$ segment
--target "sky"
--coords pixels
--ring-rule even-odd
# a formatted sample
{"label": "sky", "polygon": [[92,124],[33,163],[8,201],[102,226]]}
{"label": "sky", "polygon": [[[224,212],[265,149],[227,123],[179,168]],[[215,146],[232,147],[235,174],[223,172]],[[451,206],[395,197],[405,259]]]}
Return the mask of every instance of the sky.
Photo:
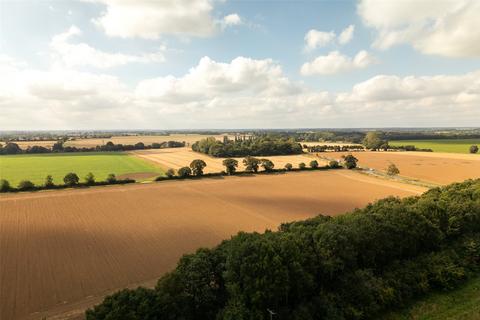
{"label": "sky", "polygon": [[399,127],[480,127],[480,0],[305,0],[301,1],[179,0],[86,0],[80,1],[0,0],[0,130],[157,129],[322,128]]}

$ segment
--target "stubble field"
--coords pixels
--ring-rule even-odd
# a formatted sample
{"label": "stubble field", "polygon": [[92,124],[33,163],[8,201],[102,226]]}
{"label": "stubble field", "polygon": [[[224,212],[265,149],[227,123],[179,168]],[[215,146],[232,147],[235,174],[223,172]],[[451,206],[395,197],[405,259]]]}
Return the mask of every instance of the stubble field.
{"label": "stubble field", "polygon": [[263,176],[231,177],[190,181],[173,181],[147,185],[116,186],[87,189],[3,195],[0,198],[0,319],[39,319],[44,316],[58,316],[62,318],[73,318],[83,312],[84,308],[100,301],[101,297],[113,290],[136,284],[154,284],[154,280],[173,268],[181,255],[193,251],[202,246],[212,246],[240,231],[263,231],[267,228],[275,229],[283,222],[308,218],[320,213],[335,215],[389,195],[408,196],[424,192],[423,188],[381,180],[344,170],[301,172]]}
{"label": "stubble field", "polygon": [[[164,170],[170,168],[177,170],[178,169],[185,166],[189,166],[190,162],[195,159],[200,159],[205,161],[207,165],[204,171],[208,173],[220,172],[226,170],[222,163],[225,158],[216,158],[197,152],[192,151],[188,146],[184,148],[179,148],[157,149],[132,151],[131,153],[142,159],[149,161],[162,167]],[[298,167],[298,164],[302,162],[308,166],[311,160],[317,160],[321,166],[328,163],[310,154],[302,154],[300,155],[274,156],[257,157],[260,158],[268,158],[273,162],[276,168],[284,168],[286,163],[291,163],[294,167]],[[240,171],[245,170],[242,162],[244,158],[234,158],[239,162],[238,169]]]}

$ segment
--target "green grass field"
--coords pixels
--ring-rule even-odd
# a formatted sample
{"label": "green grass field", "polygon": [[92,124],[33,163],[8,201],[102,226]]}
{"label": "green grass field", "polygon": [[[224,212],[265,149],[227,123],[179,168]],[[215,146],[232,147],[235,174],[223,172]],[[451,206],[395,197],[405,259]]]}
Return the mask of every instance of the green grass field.
{"label": "green grass field", "polygon": [[471,280],[463,286],[450,292],[432,294],[427,297],[416,302],[404,310],[392,313],[379,318],[379,320],[412,320],[410,319],[423,320],[475,320],[480,319],[480,277]]}
{"label": "green grass field", "polygon": [[22,180],[28,179],[37,184],[42,184],[48,174],[53,176],[55,183],[63,183],[63,178],[67,172],[75,172],[82,180],[88,172],[92,172],[95,176],[97,181],[105,180],[106,176],[110,173],[114,173],[118,176],[123,174],[132,173],[155,172],[160,175],[162,173],[161,169],[132,155],[125,153],[75,153],[53,154],[31,155],[22,155],[0,156],[0,179],[7,179],[14,187]]}
{"label": "green grass field", "polygon": [[480,148],[480,139],[441,139],[437,140],[399,140],[389,141],[389,144],[393,146],[397,146],[414,145],[418,148],[425,149],[431,149],[435,152],[458,153],[469,153],[469,149],[471,145],[478,145]]}

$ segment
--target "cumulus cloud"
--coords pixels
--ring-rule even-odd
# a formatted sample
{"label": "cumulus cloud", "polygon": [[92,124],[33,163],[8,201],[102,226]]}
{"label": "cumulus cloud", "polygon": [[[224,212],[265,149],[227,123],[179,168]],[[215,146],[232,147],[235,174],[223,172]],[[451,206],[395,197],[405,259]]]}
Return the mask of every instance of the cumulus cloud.
{"label": "cumulus cloud", "polygon": [[50,43],[50,48],[52,51],[52,55],[55,60],[60,62],[67,67],[92,66],[98,68],[109,68],[124,65],[130,63],[139,63],[164,62],[165,58],[163,52],[166,48],[161,48],[160,52],[138,55],[130,55],[119,53],[110,53],[101,51],[94,48],[85,43],[70,43],[71,39],[82,34],[81,30],[75,26],[71,26],[66,32],[57,35],[53,37]]}
{"label": "cumulus cloud", "polygon": [[222,21],[222,25],[225,26],[232,26],[241,25],[243,22],[241,18],[238,14],[234,13],[235,14],[230,14],[224,17]]}
{"label": "cumulus cloud", "polygon": [[377,36],[373,46],[382,49],[386,49],[398,44],[410,44],[416,49],[423,53],[451,57],[480,57],[480,18],[480,2],[476,0],[448,0],[432,2],[428,1],[405,0],[401,1],[360,0],[358,6],[358,12],[365,24],[377,30]]}
{"label": "cumulus cloud", "polygon": [[309,87],[289,80],[278,63],[269,59],[258,60],[244,57],[239,57],[228,62],[220,62],[204,57],[184,75],[160,77],[140,81],[136,87],[129,87],[113,76],[76,71],[58,67],[45,70],[30,69],[25,63],[0,55],[0,126],[4,129],[87,128],[207,128],[246,127],[258,128],[273,127],[337,127],[408,126],[475,125],[480,115],[480,71],[457,75],[413,76],[378,75],[357,84],[345,92],[329,92]]}
{"label": "cumulus cloud", "polygon": [[131,38],[135,37],[149,39],[157,39],[162,35],[171,35],[204,37],[211,36],[216,31],[216,23],[212,16],[213,4],[213,0],[165,0],[161,1],[141,0],[83,0],[89,2],[100,3],[106,5],[106,10],[98,17],[94,19],[95,23],[104,30],[107,35],[116,37]]}
{"label": "cumulus cloud", "polygon": [[313,29],[308,31],[304,38],[305,42],[305,49],[306,51],[310,51],[320,47],[323,47],[329,44],[334,41],[336,35],[333,31],[327,32],[320,31]]}
{"label": "cumulus cloud", "polygon": [[362,50],[356,54],[353,58],[344,55],[337,51],[333,51],[324,56],[319,56],[312,61],[303,64],[300,70],[301,74],[306,76],[318,74],[323,75],[329,75],[348,72],[353,70],[365,68],[375,62],[375,58],[366,51]]}
{"label": "cumulus cloud", "polygon": [[342,31],[338,37],[338,42],[343,45],[348,43],[353,39],[354,31],[355,28],[354,25],[350,25]]}

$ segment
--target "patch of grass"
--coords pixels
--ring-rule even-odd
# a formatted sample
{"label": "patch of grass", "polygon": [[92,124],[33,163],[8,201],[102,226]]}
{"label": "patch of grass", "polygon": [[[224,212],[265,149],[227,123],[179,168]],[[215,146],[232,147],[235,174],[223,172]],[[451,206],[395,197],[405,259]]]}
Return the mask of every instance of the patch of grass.
{"label": "patch of grass", "polygon": [[416,302],[409,307],[401,311],[393,312],[378,318],[378,320],[409,320],[413,319],[418,320],[455,320],[459,319],[466,320],[475,320],[480,319],[480,276],[471,280],[461,287],[450,292],[434,293]]}
{"label": "patch of grass", "polygon": [[471,145],[476,145],[480,146],[480,139],[437,139],[439,140],[433,139],[435,140],[399,140],[389,141],[389,144],[393,146],[400,146],[413,145],[418,148],[423,149],[431,149],[435,152],[458,153],[469,153],[469,149]]}
{"label": "patch of grass", "polygon": [[9,181],[12,186],[16,186],[20,181],[25,179],[30,180],[36,184],[42,184],[47,175],[52,175],[55,183],[63,183],[63,178],[67,172],[76,172],[82,181],[88,172],[92,172],[95,176],[96,180],[100,181],[105,179],[109,173],[113,173],[118,176],[129,173],[154,172],[162,174],[161,169],[135,156],[120,152],[105,152],[101,153],[69,153],[29,155],[20,155],[0,156],[0,179],[5,179]]}

